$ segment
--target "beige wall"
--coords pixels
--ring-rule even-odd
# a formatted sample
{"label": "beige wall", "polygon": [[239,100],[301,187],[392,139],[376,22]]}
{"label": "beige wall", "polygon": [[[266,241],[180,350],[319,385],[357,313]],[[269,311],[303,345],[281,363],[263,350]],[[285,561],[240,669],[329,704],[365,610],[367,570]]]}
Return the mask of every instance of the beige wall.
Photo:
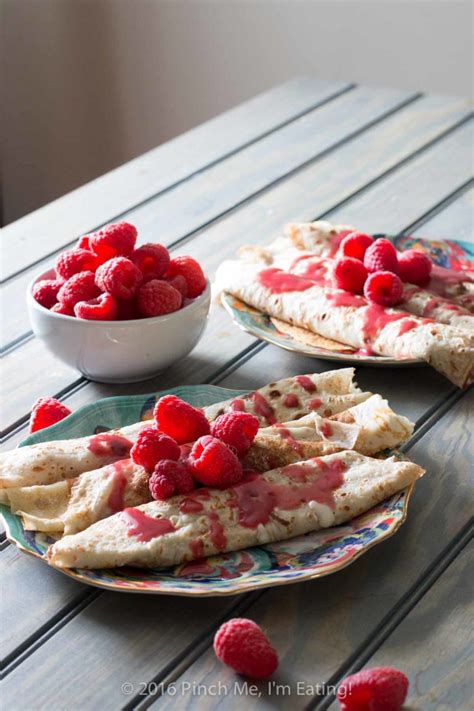
{"label": "beige wall", "polygon": [[4,109],[3,194],[5,223],[14,219],[256,93],[298,74],[303,74],[443,93],[468,94],[472,87],[471,2],[460,0],[97,0],[1,0],[2,13],[4,85],[2,92]]}

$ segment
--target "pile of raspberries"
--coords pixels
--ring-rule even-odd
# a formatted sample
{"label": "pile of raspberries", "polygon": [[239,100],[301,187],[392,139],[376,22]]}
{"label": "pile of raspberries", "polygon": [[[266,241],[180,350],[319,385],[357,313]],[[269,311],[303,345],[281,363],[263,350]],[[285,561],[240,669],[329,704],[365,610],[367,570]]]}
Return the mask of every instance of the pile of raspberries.
{"label": "pile of raspberries", "polygon": [[168,250],[161,244],[149,243],[136,248],[137,229],[126,221],[109,225],[97,232],[81,237],[75,248],[61,253],[55,261],[56,278],[36,282],[33,288],[33,296],[39,304],[55,313],[87,320],[125,320],[155,317],[177,311],[202,293],[206,287],[206,278],[198,262],[190,256],[181,256],[171,259]]}
{"label": "pile of raspberries", "polygon": [[337,287],[356,294],[364,294],[368,301],[384,306],[393,306],[403,301],[403,281],[423,287],[429,283],[433,263],[426,254],[416,250],[407,250],[399,254],[389,240],[381,238],[375,240],[369,235],[359,232],[353,232],[346,235],[341,243],[333,272],[333,279]]}

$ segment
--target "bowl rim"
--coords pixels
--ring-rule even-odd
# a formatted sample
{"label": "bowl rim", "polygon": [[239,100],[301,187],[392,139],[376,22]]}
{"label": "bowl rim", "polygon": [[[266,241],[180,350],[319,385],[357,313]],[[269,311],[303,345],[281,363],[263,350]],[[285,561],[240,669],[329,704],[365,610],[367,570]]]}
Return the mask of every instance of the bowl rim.
{"label": "bowl rim", "polygon": [[27,290],[27,302],[32,307],[47,315],[48,317],[75,322],[92,327],[97,327],[106,325],[110,327],[116,326],[121,327],[132,324],[146,324],[150,325],[156,323],[164,322],[172,317],[179,318],[181,314],[188,313],[192,308],[196,308],[202,303],[209,299],[211,294],[211,284],[209,279],[206,275],[206,288],[201,294],[193,299],[183,307],[176,311],[158,316],[124,320],[106,320],[78,319],[69,315],[56,313],[38,303],[34,298],[32,292],[33,286],[40,280],[51,278],[46,275],[54,271],[53,266],[51,268],[33,278],[28,285]]}

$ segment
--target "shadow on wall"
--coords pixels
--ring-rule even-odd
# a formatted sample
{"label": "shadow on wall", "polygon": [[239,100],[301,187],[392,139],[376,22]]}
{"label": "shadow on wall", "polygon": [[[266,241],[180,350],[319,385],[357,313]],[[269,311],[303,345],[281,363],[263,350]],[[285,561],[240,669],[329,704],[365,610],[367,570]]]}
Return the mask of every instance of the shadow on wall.
{"label": "shadow on wall", "polygon": [[273,85],[302,74],[442,93],[468,94],[472,83],[470,26],[472,10],[469,0],[298,0],[230,0],[220,3],[210,0],[3,0],[5,86],[3,92],[5,143],[3,173],[4,223],[11,221],[174,136]]}

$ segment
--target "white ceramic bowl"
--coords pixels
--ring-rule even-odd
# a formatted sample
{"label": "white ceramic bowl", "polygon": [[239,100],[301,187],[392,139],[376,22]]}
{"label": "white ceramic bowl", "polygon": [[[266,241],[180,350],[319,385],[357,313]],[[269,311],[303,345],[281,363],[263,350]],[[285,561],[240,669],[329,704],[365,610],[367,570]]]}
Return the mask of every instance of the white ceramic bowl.
{"label": "white ceramic bowl", "polygon": [[51,312],[36,302],[32,295],[32,287],[38,280],[54,278],[54,270],[50,270],[34,278],[27,291],[27,305],[33,331],[54,355],[67,364],[76,368],[89,379],[109,383],[135,382],[148,379],[185,357],[196,345],[204,329],[210,306],[211,292],[209,283],[202,294],[178,311],[160,317],[123,321],[96,321],[79,319]]}

